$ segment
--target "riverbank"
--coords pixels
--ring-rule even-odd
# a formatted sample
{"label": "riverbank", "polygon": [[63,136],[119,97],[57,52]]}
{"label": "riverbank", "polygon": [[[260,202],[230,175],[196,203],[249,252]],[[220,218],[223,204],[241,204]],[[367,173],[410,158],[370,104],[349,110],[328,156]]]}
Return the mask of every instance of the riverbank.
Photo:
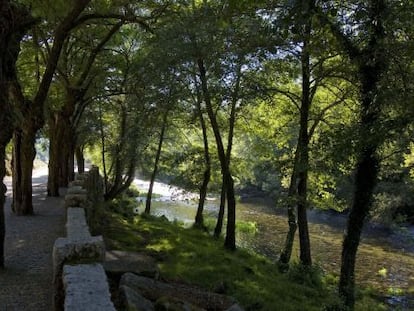
{"label": "riverbank", "polygon": [[[193,285],[212,291],[218,291],[234,297],[247,310],[255,311],[294,310],[320,310],[325,306],[329,306],[338,302],[336,294],[337,279],[334,274],[324,272],[318,267],[308,270],[294,263],[289,273],[285,274],[280,273],[276,264],[268,258],[241,248],[234,252],[226,251],[223,246],[223,239],[215,240],[208,234],[192,228],[185,228],[169,222],[163,217],[158,218],[151,216],[137,216],[129,219],[117,214],[107,214],[106,223],[111,225],[101,228],[105,237],[107,247],[137,252],[153,257],[157,261],[160,273],[159,278],[163,280]],[[385,311],[388,307],[374,289],[370,291],[359,287],[356,310]]]}
{"label": "riverbank", "polygon": [[[402,228],[389,228],[373,223],[366,223],[358,254],[356,268],[356,280],[358,285],[378,291],[380,297],[391,305],[407,311],[414,307],[414,241],[412,227]],[[288,228],[285,208],[275,209],[267,200],[261,199],[249,198],[248,202],[244,201],[237,203],[237,220],[258,229],[253,232],[237,232],[237,245],[255,252],[275,261],[281,252]],[[309,227],[311,239],[312,255],[314,262],[318,265],[327,273],[331,273],[334,277],[338,279],[340,269],[343,234],[346,227],[347,215],[330,211],[308,210]],[[165,216],[171,221],[176,221],[190,227],[194,221],[197,206],[195,201],[187,201],[155,200],[152,204],[152,214],[158,216]],[[218,202],[208,200],[205,207],[205,216],[209,222],[214,224],[218,209]],[[299,254],[299,247],[296,239],[293,252],[293,260],[298,260]]]}

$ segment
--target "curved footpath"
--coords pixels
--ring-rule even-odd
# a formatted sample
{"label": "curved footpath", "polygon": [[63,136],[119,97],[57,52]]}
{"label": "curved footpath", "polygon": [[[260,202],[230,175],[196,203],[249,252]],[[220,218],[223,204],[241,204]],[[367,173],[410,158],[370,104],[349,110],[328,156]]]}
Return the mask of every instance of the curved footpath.
{"label": "curved footpath", "polygon": [[11,180],[7,177],[6,182],[8,189],[5,211],[6,230],[5,253],[5,269],[0,271],[0,311],[39,311],[52,310],[52,248],[57,237],[64,236],[64,197],[56,198],[46,197],[47,170],[42,169],[34,172],[33,181],[33,194],[34,216],[15,216],[11,211],[10,205],[11,197],[10,187]]}

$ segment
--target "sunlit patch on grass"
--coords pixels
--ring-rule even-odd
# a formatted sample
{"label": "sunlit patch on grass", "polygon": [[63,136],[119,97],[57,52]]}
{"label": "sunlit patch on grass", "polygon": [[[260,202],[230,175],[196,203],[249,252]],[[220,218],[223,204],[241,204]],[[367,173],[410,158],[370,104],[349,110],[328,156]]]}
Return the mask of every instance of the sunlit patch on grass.
{"label": "sunlit patch on grass", "polygon": [[254,234],[258,233],[259,230],[256,222],[248,221],[238,221],[236,225],[236,230],[239,232]]}
{"label": "sunlit patch on grass", "polygon": [[174,247],[170,242],[170,240],[166,239],[162,239],[155,242],[156,243],[148,244],[146,247],[147,249],[159,252],[164,251],[171,251]]}
{"label": "sunlit patch on grass", "polygon": [[402,296],[404,295],[404,291],[400,288],[395,287],[391,287],[389,288],[388,289],[388,294],[391,296]]}
{"label": "sunlit patch on grass", "polygon": [[380,269],[377,273],[378,275],[385,278],[386,277],[388,272],[386,268],[384,268]]}

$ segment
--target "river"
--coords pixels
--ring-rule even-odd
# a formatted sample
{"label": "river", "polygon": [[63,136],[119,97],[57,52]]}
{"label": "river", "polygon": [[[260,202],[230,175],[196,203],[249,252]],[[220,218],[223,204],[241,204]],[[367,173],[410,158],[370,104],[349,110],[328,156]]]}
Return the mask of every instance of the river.
{"label": "river", "polygon": [[[374,288],[380,292],[385,302],[389,305],[391,310],[414,310],[414,227],[409,227],[391,230],[376,224],[366,223],[358,253],[356,267],[356,282],[361,285]],[[237,220],[246,223],[252,224],[258,230],[238,232],[237,237],[237,243],[239,247],[243,247],[264,255],[275,261],[281,251],[288,228],[285,210],[273,208],[259,199],[251,199],[250,202],[237,202]],[[326,271],[339,276],[342,239],[346,224],[346,215],[326,211],[310,210],[308,215],[313,261]],[[196,200],[189,199],[179,188],[171,187],[161,183],[157,183],[154,188],[154,192],[162,196],[153,201],[151,213],[158,216],[164,215],[171,221],[176,220],[189,227],[194,221],[197,205]],[[216,218],[218,210],[218,201],[210,199],[206,202],[205,211],[205,217]],[[141,189],[147,189],[148,183],[137,179],[134,183]],[[292,257],[296,261],[299,257],[297,237]]]}

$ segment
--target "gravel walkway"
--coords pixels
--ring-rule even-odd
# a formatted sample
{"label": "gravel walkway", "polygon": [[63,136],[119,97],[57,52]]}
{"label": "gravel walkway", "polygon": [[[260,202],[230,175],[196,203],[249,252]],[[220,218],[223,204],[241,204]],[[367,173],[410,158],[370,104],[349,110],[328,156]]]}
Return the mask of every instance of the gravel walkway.
{"label": "gravel walkway", "polygon": [[33,183],[33,201],[35,216],[16,217],[10,210],[10,179],[5,180],[9,190],[5,211],[6,229],[5,258],[5,270],[0,270],[0,311],[45,311],[52,310],[52,248],[56,238],[64,235],[64,206],[63,198],[50,198],[46,196],[46,183],[47,177],[34,174]]}

